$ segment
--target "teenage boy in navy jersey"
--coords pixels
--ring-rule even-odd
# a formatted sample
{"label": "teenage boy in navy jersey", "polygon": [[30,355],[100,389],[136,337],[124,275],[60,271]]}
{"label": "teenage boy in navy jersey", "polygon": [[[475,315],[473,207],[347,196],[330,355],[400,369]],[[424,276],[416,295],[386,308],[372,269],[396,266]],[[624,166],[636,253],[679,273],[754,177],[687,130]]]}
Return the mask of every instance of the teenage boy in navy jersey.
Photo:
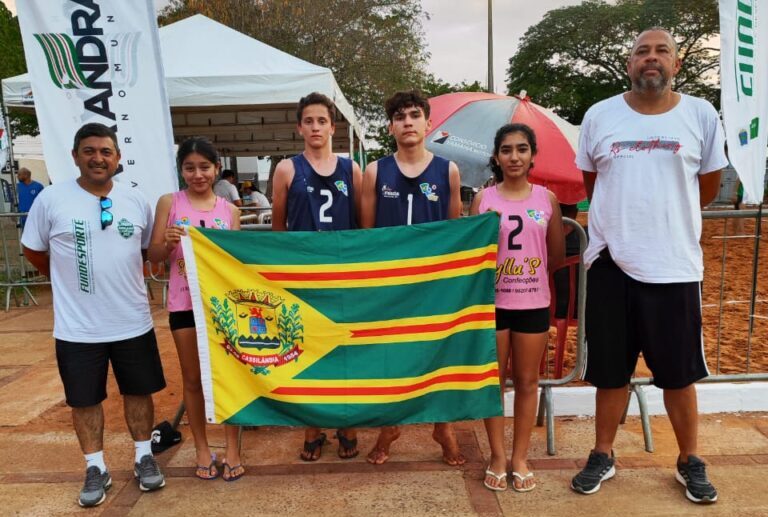
{"label": "teenage boy in navy jersey", "polygon": [[[428,100],[417,91],[397,92],[385,102],[385,109],[389,122],[389,132],[396,139],[397,152],[368,165],[363,176],[361,222],[363,228],[407,225],[458,218],[461,212],[460,185],[460,174],[456,164],[434,155],[425,148],[425,136],[430,128],[430,108]],[[442,447],[444,461],[451,466],[461,465],[466,461],[460,452],[451,423],[435,423],[433,437]],[[390,444],[400,436],[399,427],[383,427],[376,444],[367,457],[369,463],[382,464],[388,460]]]}
{"label": "teenage boy in navy jersey", "polygon": [[[314,92],[300,99],[297,111],[297,128],[305,143],[303,153],[281,161],[275,169],[273,184],[272,227],[274,231],[323,231],[357,229],[360,205],[360,196],[355,194],[361,190],[362,174],[358,165],[350,159],[336,156],[332,151],[331,138],[335,130],[336,106],[327,96]],[[316,461],[320,456],[327,436],[318,428],[306,428],[305,441],[300,457],[306,461]],[[339,429],[336,434],[339,441],[338,456],[344,460],[358,456],[356,429]]]}

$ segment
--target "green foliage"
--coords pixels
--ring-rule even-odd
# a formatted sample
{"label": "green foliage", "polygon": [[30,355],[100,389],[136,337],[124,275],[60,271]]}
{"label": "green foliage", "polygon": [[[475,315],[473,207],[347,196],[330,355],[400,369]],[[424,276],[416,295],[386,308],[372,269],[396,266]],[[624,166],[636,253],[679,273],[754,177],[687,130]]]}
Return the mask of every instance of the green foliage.
{"label": "green foliage", "polygon": [[673,84],[674,89],[693,95],[703,97],[719,107],[719,90],[716,79],[719,51],[711,45],[711,39],[720,32],[717,0],[619,0],[609,3],[603,0],[585,0],[582,4],[549,11],[541,22],[527,30],[517,52],[509,61],[507,76],[508,94],[515,94],[525,89],[535,102],[555,109],[559,115],[575,124],[580,123],[586,110],[594,103],[626,90],[630,83],[625,68],[633,41],[642,30],[654,26],[666,27],[677,39],[683,65]]}
{"label": "green foliage", "polygon": [[237,346],[239,340],[235,316],[226,298],[222,304],[217,297],[211,297],[211,303],[212,307],[210,311],[212,316],[212,320],[216,330],[216,334],[223,334],[228,343],[233,346]]}
{"label": "green foliage", "polygon": [[[18,18],[13,16],[4,4],[0,3],[0,50],[0,78],[12,77],[26,72],[26,66]],[[27,113],[11,112],[10,117],[10,127],[13,135],[29,135],[33,136],[40,134],[35,113]]]}
{"label": "green foliage", "polygon": [[293,304],[290,309],[284,304],[278,318],[278,338],[281,344],[281,348],[280,353],[283,354],[287,352],[292,348],[299,343],[303,343],[303,336],[304,326],[303,326],[298,304]]}

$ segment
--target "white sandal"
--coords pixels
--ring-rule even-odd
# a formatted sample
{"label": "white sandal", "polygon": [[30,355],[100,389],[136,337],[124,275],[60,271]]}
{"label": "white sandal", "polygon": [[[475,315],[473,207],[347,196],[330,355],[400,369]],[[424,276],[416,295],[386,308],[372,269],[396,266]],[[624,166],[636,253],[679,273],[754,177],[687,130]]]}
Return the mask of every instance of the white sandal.
{"label": "white sandal", "polygon": [[490,490],[499,492],[507,490],[508,485],[500,486],[501,482],[507,478],[507,473],[497,474],[491,470],[490,471],[490,464],[485,471],[485,477],[493,477],[497,482],[496,486],[489,485],[485,479],[484,479],[483,483],[486,488]]}
{"label": "white sandal", "polygon": [[[524,476],[518,473],[513,471],[512,473],[513,479],[512,487],[514,491],[521,492],[528,492],[532,490],[536,487],[536,482],[531,486],[526,488],[524,485],[525,481],[529,479],[534,478],[534,474],[532,471]],[[519,489],[514,482],[514,478],[515,479],[519,480],[522,486]]]}

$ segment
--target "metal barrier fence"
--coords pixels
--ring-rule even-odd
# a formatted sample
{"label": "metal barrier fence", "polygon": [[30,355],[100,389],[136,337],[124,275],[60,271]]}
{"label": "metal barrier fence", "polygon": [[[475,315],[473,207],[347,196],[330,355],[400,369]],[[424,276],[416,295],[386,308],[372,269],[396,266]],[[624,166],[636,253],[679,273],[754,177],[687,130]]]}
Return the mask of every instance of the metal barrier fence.
{"label": "metal barrier fence", "polygon": [[[766,317],[756,314],[757,292],[757,287],[762,219],[767,216],[760,210],[709,210],[702,213],[704,220],[723,219],[723,245],[721,261],[718,312],[718,323],[716,347],[717,360],[714,374],[702,379],[699,383],[745,382],[768,381],[768,372],[751,372],[752,341],[754,330],[755,319],[766,319]],[[735,374],[722,374],[720,361],[721,353],[722,321],[724,306],[724,291],[726,276],[726,256],[728,240],[740,238],[754,239],[752,269],[749,304],[749,317],[745,361],[745,373]],[[653,384],[653,379],[649,377],[638,377],[631,380],[630,387],[631,392],[635,394],[638,402],[643,429],[645,448],[647,452],[653,452],[654,448],[649,415],[646,398],[643,392],[643,387]],[[737,219],[755,219],[755,235],[728,235],[728,221]]]}
{"label": "metal barrier fence", "polygon": [[[757,295],[757,287],[759,264],[759,255],[762,219],[768,216],[763,214],[761,210],[706,210],[702,214],[704,220],[723,220],[723,235],[717,237],[723,239],[719,286],[718,317],[717,335],[715,344],[716,362],[714,373],[698,383],[745,382],[768,381],[768,372],[751,372],[752,346],[755,319],[768,319],[768,317],[756,314]],[[721,339],[723,327],[723,310],[727,302],[723,299],[726,279],[726,258],[728,242],[733,239],[754,239],[750,292],[749,300],[742,301],[749,304],[749,321],[744,361],[745,373],[733,374],[721,372]],[[586,348],[583,323],[586,295],[586,278],[582,261],[579,268],[579,275],[577,305],[577,319],[578,323],[576,336],[575,365],[568,375],[560,379],[544,379],[540,381],[541,392],[537,425],[541,426],[546,424],[547,444],[547,452],[551,455],[555,455],[553,387],[565,385],[580,377],[585,366]],[[647,399],[642,387],[654,384],[652,377],[634,377],[629,384],[630,396],[634,394],[638,404],[646,451],[653,452],[653,443]],[[751,235],[728,235],[728,220],[753,219],[755,223],[755,233]],[[586,241],[586,236],[582,230],[579,234],[582,256]],[[566,224],[580,226],[574,221],[564,218]],[[711,281],[713,276],[709,270],[706,280]],[[506,382],[511,387],[511,381]]]}
{"label": "metal barrier fence", "polygon": [[35,272],[34,268],[29,265],[23,255],[21,244],[22,221],[27,213],[1,213],[0,218],[0,245],[2,249],[2,277],[0,277],[0,290],[4,290],[5,298],[5,309],[7,313],[10,309],[11,296],[16,292],[20,292],[21,298],[13,296],[17,306],[32,304],[39,305],[29,288],[33,286],[50,285],[49,281],[43,277],[33,276]]}

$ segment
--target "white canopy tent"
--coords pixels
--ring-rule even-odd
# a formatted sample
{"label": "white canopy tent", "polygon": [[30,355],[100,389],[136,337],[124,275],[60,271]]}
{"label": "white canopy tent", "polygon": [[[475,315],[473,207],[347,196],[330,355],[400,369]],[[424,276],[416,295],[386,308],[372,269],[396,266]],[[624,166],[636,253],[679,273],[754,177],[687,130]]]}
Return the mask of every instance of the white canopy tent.
{"label": "white canopy tent", "polygon": [[[361,146],[361,130],[351,106],[342,93],[330,69],[312,64],[285,53],[201,15],[196,15],[159,29],[160,42],[175,141],[179,142],[189,136],[208,136],[224,156],[256,156],[297,154],[303,150],[303,141],[296,131],[296,106],[300,98],[313,91],[321,92],[335,101],[338,113],[333,144],[333,152],[354,152],[356,146]],[[33,109],[34,100],[27,74],[1,80],[4,99],[9,109]]]}

